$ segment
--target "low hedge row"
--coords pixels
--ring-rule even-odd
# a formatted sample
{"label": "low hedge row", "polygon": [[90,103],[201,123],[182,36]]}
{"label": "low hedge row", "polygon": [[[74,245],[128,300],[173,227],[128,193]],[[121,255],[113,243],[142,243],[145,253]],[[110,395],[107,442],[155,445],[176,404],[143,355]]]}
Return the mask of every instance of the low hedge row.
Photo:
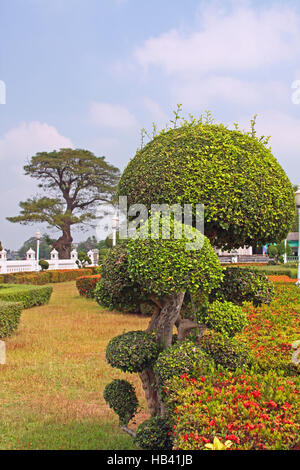
{"label": "low hedge row", "polygon": [[84,275],[92,275],[97,273],[98,269],[97,267],[92,267],[88,268],[79,269],[63,270],[53,270],[37,272],[24,272],[16,273],[0,274],[0,284],[22,284],[43,285],[51,283],[56,283],[69,281],[74,280]]}
{"label": "low hedge row", "polygon": [[13,302],[20,302],[23,308],[29,308],[35,306],[46,304],[49,300],[52,293],[52,287],[48,286],[37,286],[23,285],[21,286],[13,284],[0,284],[0,301]]}
{"label": "low hedge row", "polygon": [[17,329],[20,319],[22,308],[22,303],[18,302],[7,302],[0,300],[0,339],[3,339],[9,336]]}
{"label": "low hedge row", "polygon": [[100,273],[96,275],[85,276],[79,277],[76,281],[76,286],[78,290],[80,295],[83,296],[87,298],[94,298],[95,294],[95,289],[98,282],[101,278],[101,277]]}

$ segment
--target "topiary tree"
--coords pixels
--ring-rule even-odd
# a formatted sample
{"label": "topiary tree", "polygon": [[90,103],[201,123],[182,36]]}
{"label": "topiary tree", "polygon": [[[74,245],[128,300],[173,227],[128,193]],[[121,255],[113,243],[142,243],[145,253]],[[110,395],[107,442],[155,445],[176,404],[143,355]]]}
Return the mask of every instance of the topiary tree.
{"label": "topiary tree", "polygon": [[[240,308],[235,305],[255,298],[257,288],[263,286],[257,297],[259,303],[271,297],[271,291],[253,275],[248,280],[246,291],[239,294],[239,288],[223,297],[219,289],[223,275],[223,270],[211,245],[229,249],[245,245],[272,243],[285,238],[293,221],[295,210],[293,189],[286,175],[262,140],[257,138],[253,126],[252,135],[229,130],[223,126],[201,121],[185,122],[177,129],[177,117],[174,129],[162,132],[136,154],[123,173],[118,188],[118,196],[127,196],[129,205],[144,204],[152,216],[138,231],[136,237],[112,249],[105,260],[98,296],[99,303],[117,308],[134,287],[139,301],[142,297],[156,306],[145,334],[134,332],[126,333],[109,343],[107,357],[112,366],[128,371],[139,373],[152,417],[149,423],[138,427],[139,444],[144,448],[161,445],[167,433],[160,434],[160,418],[167,419],[161,385],[174,374],[192,371],[194,367],[208,367],[215,363],[232,369],[249,364],[248,351],[231,336],[242,329],[245,324],[245,318]],[[196,215],[196,204],[205,204],[205,229],[207,237],[202,235],[191,225],[184,225],[174,217],[170,223],[170,238],[163,238],[162,217],[151,211],[152,204],[184,205],[191,204]],[[208,325],[228,336],[215,332],[203,339]],[[199,247],[193,250],[186,248],[192,239],[197,239]],[[197,320],[197,311],[207,314]],[[177,327],[177,339],[174,345],[174,327]],[[256,288],[251,291],[251,281],[256,281]],[[174,235],[178,232],[182,233],[181,238]],[[211,307],[208,303],[218,301]]]}
{"label": "topiary tree", "polygon": [[190,124],[185,121],[181,126],[161,133],[136,153],[122,174],[117,191],[119,196],[127,196],[129,205],[136,204],[144,204],[150,210],[152,204],[196,204],[203,203],[205,207],[205,233],[214,246],[230,249],[246,245],[273,243],[285,239],[294,221],[295,215],[294,190],[286,174],[262,139],[257,139],[254,128],[251,134],[235,130],[230,130],[221,124],[193,120]]}
{"label": "topiary tree", "polygon": [[[145,238],[150,233],[154,234],[156,230],[160,231],[162,219],[160,215],[156,214],[139,230],[137,238],[128,240],[126,247],[126,258],[127,278],[135,285],[140,286],[140,292],[149,298],[157,307],[151,318],[148,328],[146,332],[128,332],[115,338],[108,344],[106,356],[109,363],[113,366],[125,371],[139,373],[148,403],[149,410],[152,416],[164,415],[164,403],[157,386],[158,380],[158,375],[154,370],[154,365],[160,352],[172,346],[175,325],[178,332],[178,341],[182,341],[194,328],[200,331],[206,328],[193,320],[181,317],[181,308],[186,292],[192,293],[200,291],[208,295],[212,289],[217,287],[222,278],[222,269],[217,256],[210,244],[209,240],[194,228],[189,226],[182,227],[181,223],[173,219],[170,224],[170,239],[164,239],[160,236],[152,238]],[[124,248],[120,245],[112,251],[112,260],[117,252],[125,260]],[[192,239],[197,239],[199,243],[199,249],[193,250],[186,249]],[[118,265],[122,274],[124,267],[124,263],[113,263],[114,271]],[[184,236],[179,239],[174,237],[180,227]],[[100,284],[103,286],[104,270]],[[110,257],[106,258],[108,265]]]}

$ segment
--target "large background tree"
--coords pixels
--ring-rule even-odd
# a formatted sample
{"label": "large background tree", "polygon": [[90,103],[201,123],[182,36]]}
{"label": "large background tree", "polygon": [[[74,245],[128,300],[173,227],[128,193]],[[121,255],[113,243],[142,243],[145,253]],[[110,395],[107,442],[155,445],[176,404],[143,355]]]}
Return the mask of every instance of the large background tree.
{"label": "large background tree", "polygon": [[24,166],[25,174],[39,181],[38,187],[46,192],[45,196],[37,196],[20,203],[21,212],[18,216],[6,218],[11,222],[24,224],[41,223],[47,223],[49,227],[59,229],[63,233],[54,245],[62,259],[69,258],[72,241],[71,229],[73,226],[82,227],[96,218],[95,214],[97,205],[102,202],[110,202],[119,176],[119,170],[105,161],[105,157],[97,157],[89,151],[80,149],[61,149],[60,151],[46,152],[41,152],[32,157],[29,163]]}

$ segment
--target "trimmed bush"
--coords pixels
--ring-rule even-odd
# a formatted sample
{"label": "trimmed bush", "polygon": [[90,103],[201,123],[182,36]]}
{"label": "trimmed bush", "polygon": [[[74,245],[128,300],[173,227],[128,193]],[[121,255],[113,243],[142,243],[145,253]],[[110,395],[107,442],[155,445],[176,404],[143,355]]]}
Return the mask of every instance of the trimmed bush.
{"label": "trimmed bush", "polygon": [[213,246],[232,248],[247,245],[271,243],[285,238],[295,219],[294,189],[284,171],[270,151],[253,133],[249,135],[238,130],[230,130],[223,125],[218,125],[194,120],[190,123],[184,122],[176,128],[160,134],[136,153],[125,169],[119,182],[117,196],[128,196],[128,205],[143,204],[150,210],[152,204],[196,204],[203,203],[205,207],[205,232]]}
{"label": "trimmed bush", "polygon": [[108,404],[114,411],[119,417],[121,427],[122,425],[127,426],[129,422],[135,415],[137,411],[138,407],[138,402],[134,388],[128,381],[116,379],[106,386],[103,395],[105,400]]}
{"label": "trimmed bush", "polygon": [[105,258],[101,267],[101,273],[102,277],[95,290],[95,298],[100,305],[112,310],[114,309],[125,312],[138,313],[140,312],[140,302],[146,300],[145,295],[142,295],[139,285],[133,282],[130,278],[128,270],[127,244],[123,242],[109,250],[106,258]]}
{"label": "trimmed bush", "polygon": [[206,308],[197,313],[197,322],[205,324],[209,328],[219,332],[227,336],[233,336],[237,333],[241,332],[247,324],[247,316],[240,306],[236,305],[231,302],[223,302],[215,301]]}
{"label": "trimmed bush", "polygon": [[29,308],[35,306],[42,305],[48,303],[52,293],[53,288],[49,286],[35,286],[25,285],[19,286],[15,285],[3,284],[0,287],[0,300],[10,302],[20,302],[23,308]]}
{"label": "trimmed bush", "polygon": [[215,363],[220,365],[230,370],[234,370],[238,368],[243,368],[251,363],[251,357],[250,350],[247,346],[242,344],[237,340],[222,336],[222,334],[211,331],[203,335],[199,342],[199,346],[207,355],[213,359]]}
{"label": "trimmed bush", "polygon": [[259,374],[254,371],[234,372],[216,370],[213,374],[190,379],[186,376],[174,379],[168,390],[168,402],[174,421],[174,450],[205,450],[205,443],[212,443],[216,436],[224,443],[227,439],[232,442],[231,450],[289,450],[299,445],[299,397],[296,380],[279,376],[273,371],[263,374]]}
{"label": "trimmed bush", "polygon": [[60,270],[50,270],[38,272],[24,272],[16,273],[0,274],[0,284],[21,284],[44,285],[50,283],[55,283],[64,282],[68,281],[75,280],[79,277],[86,275],[90,275],[97,274],[98,267],[91,267],[82,269]]}
{"label": "trimmed bush", "polygon": [[176,343],[171,347],[165,350],[159,355],[154,367],[154,371],[157,376],[159,385],[163,388],[167,383],[167,382],[175,376],[179,377],[183,374],[188,374],[192,376],[197,370],[201,369],[203,370],[213,364],[212,360],[199,346],[192,342],[184,341],[185,342]]}
{"label": "trimmed bush", "polygon": [[3,339],[9,336],[17,329],[20,319],[22,308],[22,304],[19,302],[7,302],[0,300],[0,339]]}
{"label": "trimmed bush", "polygon": [[80,295],[85,297],[88,298],[94,298],[95,294],[95,289],[97,285],[97,284],[101,278],[100,274],[96,275],[79,277],[76,281],[76,286],[78,290]]}
{"label": "trimmed bush", "polygon": [[212,292],[210,297],[211,301],[216,300],[227,301],[232,302],[238,305],[242,305],[243,302],[252,302],[256,306],[263,304],[268,304],[272,301],[274,294],[274,290],[273,283],[268,280],[267,276],[263,273],[254,270],[256,268],[227,267],[224,272],[223,280],[219,287]]}
{"label": "trimmed bush", "polygon": [[143,331],[130,331],[114,338],[108,343],[106,351],[106,358],[108,363],[112,366],[128,372],[139,372],[152,366],[159,354],[160,350],[154,333],[150,333]]}
{"label": "trimmed bush", "polygon": [[171,428],[167,420],[162,417],[156,416],[150,418],[142,423],[138,428],[134,440],[135,443],[144,450],[172,450],[173,445],[171,435]]}
{"label": "trimmed bush", "polygon": [[44,271],[49,269],[49,265],[48,261],[41,259],[39,262],[39,266],[41,267],[42,271]]}

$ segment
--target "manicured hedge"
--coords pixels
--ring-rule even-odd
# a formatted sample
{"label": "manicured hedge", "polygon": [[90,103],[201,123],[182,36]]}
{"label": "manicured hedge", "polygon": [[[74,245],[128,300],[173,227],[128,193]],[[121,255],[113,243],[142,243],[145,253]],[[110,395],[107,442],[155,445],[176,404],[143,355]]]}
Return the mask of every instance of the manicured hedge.
{"label": "manicured hedge", "polygon": [[76,286],[78,290],[80,295],[89,298],[94,298],[94,296],[95,292],[94,292],[98,282],[101,278],[101,274],[96,274],[98,275],[84,276],[81,277],[76,280]]}
{"label": "manicured hedge", "polygon": [[44,272],[24,272],[16,273],[0,274],[0,284],[23,284],[44,285],[50,283],[56,283],[69,281],[74,280],[84,275],[92,275],[97,273],[98,269],[97,267],[92,267],[88,268],[81,269],[59,270],[51,270]]}
{"label": "manicured hedge", "polygon": [[13,302],[20,302],[23,308],[29,308],[35,306],[46,304],[49,300],[52,293],[52,287],[48,286],[35,286],[25,285],[19,286],[15,285],[3,284],[0,287],[0,301]]}
{"label": "manicured hedge", "polygon": [[17,329],[20,319],[22,308],[22,303],[18,302],[7,302],[0,300],[0,339],[3,339],[9,336]]}

